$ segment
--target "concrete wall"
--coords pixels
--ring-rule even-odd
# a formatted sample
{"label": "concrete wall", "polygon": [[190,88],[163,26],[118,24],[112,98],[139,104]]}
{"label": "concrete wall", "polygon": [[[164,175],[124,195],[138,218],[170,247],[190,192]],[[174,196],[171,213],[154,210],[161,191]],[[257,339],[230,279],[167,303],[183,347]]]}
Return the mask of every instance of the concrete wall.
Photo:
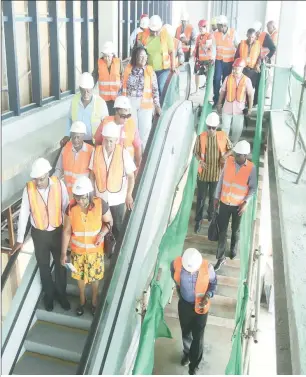
{"label": "concrete wall", "polygon": [[173,11],[172,22],[173,26],[177,27],[180,23],[180,19],[182,11],[187,11],[190,17],[189,20],[191,24],[195,27],[197,32],[198,32],[197,24],[200,19],[209,19],[209,6],[211,2],[207,1],[172,1],[172,7]]}
{"label": "concrete wall", "polygon": [[261,21],[264,25],[265,19],[265,15],[266,11],[267,1],[238,1],[237,25],[237,30],[241,39],[245,39],[247,30],[252,27],[252,26],[255,21]]}

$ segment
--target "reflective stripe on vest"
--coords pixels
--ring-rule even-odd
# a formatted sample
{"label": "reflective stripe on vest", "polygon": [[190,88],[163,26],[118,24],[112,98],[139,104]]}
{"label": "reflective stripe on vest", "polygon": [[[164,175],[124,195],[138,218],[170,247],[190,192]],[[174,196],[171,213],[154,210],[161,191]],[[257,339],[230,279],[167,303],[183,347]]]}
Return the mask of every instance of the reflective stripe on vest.
{"label": "reflective stripe on vest", "polygon": [[[225,132],[221,130],[216,132],[217,139],[217,143],[219,151],[222,154],[226,153],[227,149],[226,147],[227,145],[227,136]],[[200,134],[200,142],[201,158],[204,162],[205,160],[206,154],[206,150],[208,135],[207,131],[204,132]],[[203,168],[199,165],[198,169],[198,173],[202,173]]]}
{"label": "reflective stripe on vest", "polygon": [[49,226],[49,225],[55,228],[59,227],[62,223],[62,188],[59,179],[53,176],[50,178],[52,182],[49,187],[49,191],[47,205],[44,201],[41,195],[37,189],[35,182],[31,181],[27,183],[27,191],[28,195],[31,214],[33,218],[35,225],[36,229],[42,230],[46,230]]}
{"label": "reflective stripe on vest", "polygon": [[[141,108],[146,109],[152,109],[153,107],[152,85],[153,79],[153,75],[154,71],[152,67],[147,65],[144,69],[144,87],[142,99],[141,104]],[[127,84],[130,73],[131,75],[132,69],[132,65],[130,64],[129,63],[125,69],[123,77],[123,89],[122,94],[126,96],[127,94]]]}
{"label": "reflective stripe on vest", "polygon": [[96,183],[98,189],[100,193],[104,193],[106,190],[112,193],[116,193],[121,191],[123,183],[124,171],[123,152],[123,148],[117,144],[113,153],[112,159],[108,170],[107,167],[103,151],[102,146],[97,146],[95,150],[94,159],[93,170],[95,175]]}
{"label": "reflective stripe on vest", "polygon": [[260,42],[257,40],[255,40],[250,49],[248,44],[246,40],[242,40],[240,44],[239,52],[240,58],[244,59],[246,62],[247,67],[252,68],[252,70],[255,66],[257,62],[259,55],[260,57],[261,49]]}
{"label": "reflective stripe on vest", "polygon": [[73,145],[70,140],[65,146],[63,150],[62,163],[62,167],[64,171],[64,179],[70,199],[72,198],[72,187],[77,178],[84,176],[89,177],[89,169],[88,169],[90,161],[93,148],[91,145],[84,143],[82,148],[77,154],[77,161],[75,158],[76,154],[73,151]]}
{"label": "reflective stripe on vest", "polygon": [[[190,39],[192,34],[193,28],[193,27],[191,24],[187,24],[184,30],[184,33],[186,37],[186,39],[190,41]],[[181,25],[177,28],[175,37],[180,40],[180,36],[182,33],[182,25]],[[190,42],[187,46],[186,44],[182,42],[182,48],[183,52],[188,52],[190,48]]]}
{"label": "reflective stripe on vest", "polygon": [[198,46],[198,57],[200,61],[207,61],[212,59],[212,48],[211,46],[207,47],[206,45],[206,41],[212,39],[210,34],[208,33],[203,34],[205,35],[200,35],[197,37],[196,46]]}
{"label": "reflective stripe on vest", "polygon": [[[136,129],[136,125],[132,117],[129,117],[131,118],[125,120],[124,126],[122,128],[119,124],[118,127],[121,127],[120,134],[117,144],[120,144],[122,148],[123,147],[128,150],[133,160],[134,158],[134,148],[133,144],[135,137]],[[108,116],[104,118],[102,125],[102,130],[104,129],[103,128],[107,123],[114,122],[114,116]]]}
{"label": "reflective stripe on vest", "polygon": [[232,74],[230,74],[227,79],[226,90],[226,100],[231,103],[235,101],[240,102],[245,102],[246,98],[246,82],[247,78],[246,76],[242,74],[242,75],[239,82],[238,87],[237,86],[236,77]]}
{"label": "reflective stripe on vest", "polygon": [[118,92],[120,88],[120,59],[113,56],[110,72],[109,72],[107,64],[101,57],[98,61],[99,83],[99,93],[102,98],[106,101],[115,100],[117,96]]}
{"label": "reflective stripe on vest", "polygon": [[224,204],[229,205],[239,206],[243,202],[247,195],[249,190],[248,183],[249,178],[254,165],[253,163],[247,160],[245,166],[244,164],[236,174],[235,158],[230,155],[227,160],[225,165],[221,196],[221,200]]}
{"label": "reflective stripe on vest", "polygon": [[71,224],[72,231],[71,240],[71,248],[73,253],[79,254],[94,253],[98,252],[102,254],[103,250],[104,243],[98,246],[95,246],[97,236],[101,230],[102,226],[102,215],[103,211],[102,204],[102,200],[99,198],[94,198],[93,201],[94,205],[93,208],[89,209],[86,218],[86,223],[81,219],[84,215],[81,210],[81,208],[73,199],[69,205],[69,210],[68,212]]}
{"label": "reflective stripe on vest", "polygon": [[[195,288],[195,307],[194,309],[196,313],[201,314],[205,314],[209,311],[210,305],[210,298],[205,306],[203,306],[202,301],[207,291],[209,284],[209,278],[208,261],[203,259],[201,266],[199,270]],[[178,286],[180,286],[182,266],[182,257],[177,257],[174,261],[173,265],[174,269],[174,280]]]}
{"label": "reflective stripe on vest", "polygon": [[234,45],[234,33],[235,33],[234,29],[230,28],[226,34],[224,40],[223,38],[224,34],[221,32],[215,32],[216,50],[216,59],[218,60],[222,60],[225,62],[230,62],[234,61],[234,57],[235,55],[236,49]]}
{"label": "reflective stripe on vest", "polygon": [[[93,110],[91,116],[91,122],[92,138],[101,122],[102,111],[103,107],[103,101],[100,97],[93,94],[92,100],[93,102]],[[81,100],[81,94],[79,93],[75,94],[72,100],[71,107],[71,116],[72,122],[79,120],[83,120],[82,119],[78,119],[78,112],[79,104]],[[94,138],[93,141],[94,143]]]}

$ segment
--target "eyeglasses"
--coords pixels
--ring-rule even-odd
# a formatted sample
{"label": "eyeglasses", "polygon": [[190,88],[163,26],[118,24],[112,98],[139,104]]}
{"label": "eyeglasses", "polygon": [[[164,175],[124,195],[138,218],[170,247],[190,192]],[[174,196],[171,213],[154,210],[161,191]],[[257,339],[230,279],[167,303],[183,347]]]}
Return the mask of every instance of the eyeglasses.
{"label": "eyeglasses", "polygon": [[207,126],[207,130],[214,130],[217,128],[215,127]]}
{"label": "eyeglasses", "polygon": [[119,114],[118,112],[119,117],[122,119],[129,119],[131,116],[131,114]]}

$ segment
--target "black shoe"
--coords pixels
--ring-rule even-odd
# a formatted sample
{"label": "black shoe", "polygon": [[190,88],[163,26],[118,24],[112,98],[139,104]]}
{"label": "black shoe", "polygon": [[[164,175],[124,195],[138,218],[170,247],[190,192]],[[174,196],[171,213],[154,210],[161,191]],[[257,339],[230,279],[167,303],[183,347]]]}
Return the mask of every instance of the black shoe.
{"label": "black shoe", "polygon": [[65,310],[70,310],[71,307],[69,302],[66,297],[67,296],[59,296],[58,295],[57,300],[62,308]]}
{"label": "black shoe", "polygon": [[82,316],[84,313],[84,308],[85,310],[86,301],[82,306],[81,304],[77,307],[76,312],[76,313],[78,316]]}
{"label": "black shoe", "polygon": [[92,305],[91,308],[91,312],[94,317],[96,310],[96,306]]}
{"label": "black shoe", "polygon": [[234,252],[230,252],[230,259],[233,260],[236,258],[236,253]]}
{"label": "black shoe", "polygon": [[195,225],[194,229],[194,233],[198,234],[200,231],[201,227],[201,223],[200,222],[196,222]]}
{"label": "black shoe", "polygon": [[208,214],[207,218],[208,222],[211,222],[212,218],[212,215],[210,214]]}
{"label": "black shoe", "polygon": [[53,311],[54,306],[53,299],[50,299],[45,296],[44,299],[44,304],[45,310],[49,312],[52,311]]}
{"label": "black shoe", "polygon": [[189,375],[196,375],[199,370],[199,368],[190,369],[189,367]]}
{"label": "black shoe", "polygon": [[186,366],[189,365],[189,358],[188,354],[186,354],[184,353],[182,358],[181,360],[181,364],[182,366]]}
{"label": "black shoe", "polygon": [[218,260],[215,266],[214,265],[214,270],[217,271],[221,268],[222,265],[226,263],[226,258],[221,258],[223,259],[218,259]]}

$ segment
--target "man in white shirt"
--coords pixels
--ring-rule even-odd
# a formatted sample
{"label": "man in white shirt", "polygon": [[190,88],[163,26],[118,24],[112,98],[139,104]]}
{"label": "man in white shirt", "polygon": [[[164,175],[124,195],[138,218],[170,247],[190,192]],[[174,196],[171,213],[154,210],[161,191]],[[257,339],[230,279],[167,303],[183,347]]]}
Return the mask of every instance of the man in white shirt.
{"label": "man in white shirt", "polygon": [[135,182],[134,175],[136,167],[130,153],[117,142],[120,135],[120,127],[113,122],[109,122],[103,127],[102,134],[103,138],[102,145],[97,146],[93,152],[89,166],[90,173],[90,177],[94,185],[96,196],[108,202],[113,219],[113,232],[116,239],[118,237],[122,223],[126,205],[130,211],[133,207],[133,201],[132,194]]}
{"label": "man in white shirt", "polygon": [[[23,192],[22,201],[19,217],[18,232],[17,241],[12,250],[11,255],[22,248],[27,224],[29,217],[32,225],[31,235],[34,243],[35,253],[40,273],[45,307],[46,311],[52,311],[54,297],[58,300],[63,309],[70,310],[70,305],[66,297],[66,269],[60,264],[61,250],[61,241],[64,215],[69,202],[67,190],[64,184],[56,176],[49,177],[49,173],[52,168],[48,160],[40,158],[33,163],[30,176],[32,180],[28,182]],[[53,281],[50,268],[50,251],[55,264],[55,284]]]}
{"label": "man in white shirt", "polygon": [[129,42],[130,44],[130,49],[133,50],[136,40],[138,33],[142,32],[149,27],[149,18],[147,14],[142,14],[140,18],[140,27],[138,27],[135,29],[134,30],[130,36]]}

